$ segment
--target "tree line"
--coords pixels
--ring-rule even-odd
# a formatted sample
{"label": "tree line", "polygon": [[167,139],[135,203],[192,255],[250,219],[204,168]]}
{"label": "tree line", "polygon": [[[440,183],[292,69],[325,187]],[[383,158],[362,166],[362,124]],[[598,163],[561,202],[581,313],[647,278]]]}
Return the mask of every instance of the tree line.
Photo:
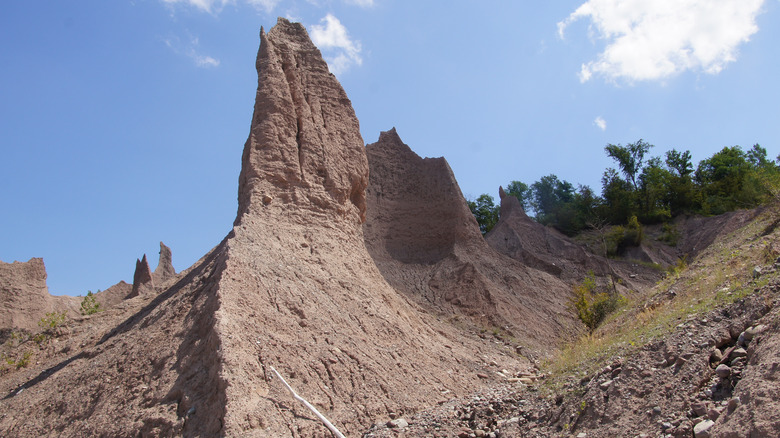
{"label": "tree line", "polygon": [[[511,181],[504,191],[519,200],[527,214],[540,223],[551,226],[571,237],[586,229],[610,225],[656,224],[665,222],[681,214],[715,215],[738,209],[752,208],[770,201],[780,185],[780,154],[775,160],[767,158],[767,150],[758,144],[746,151],[739,146],[725,147],[694,167],[690,151],[669,150],[661,157],[650,157],[649,153],[654,146],[641,140],[625,145],[606,144],[605,153],[615,161],[615,167],[607,168],[602,175],[600,196],[587,185],[574,185],[551,174],[529,185],[520,181]],[[467,202],[484,235],[498,222],[500,208],[489,194],[484,194]]]}

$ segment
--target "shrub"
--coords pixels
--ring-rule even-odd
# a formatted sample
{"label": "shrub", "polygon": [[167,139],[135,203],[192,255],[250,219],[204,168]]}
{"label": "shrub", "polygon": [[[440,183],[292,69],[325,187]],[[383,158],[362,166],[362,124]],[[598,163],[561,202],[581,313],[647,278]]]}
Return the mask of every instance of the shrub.
{"label": "shrub", "polygon": [[614,227],[606,234],[605,239],[605,244],[607,256],[614,256],[618,255],[620,249],[624,238],[625,230],[626,229],[622,226],[619,225]]}
{"label": "shrub", "polygon": [[639,246],[642,241],[644,236],[642,227],[637,218],[637,216],[631,216],[625,228],[624,238],[622,243],[624,247],[633,246]]}
{"label": "shrub", "polygon": [[598,289],[593,272],[590,272],[588,276],[579,284],[574,286],[574,292],[573,305],[578,317],[588,328],[592,333],[609,314],[626,302],[625,298],[613,289],[601,290]]}
{"label": "shrub", "polygon": [[5,360],[7,364],[18,369],[20,369],[28,366],[31,358],[33,354],[32,351],[25,351],[18,359],[14,359],[10,357],[6,357]]}
{"label": "shrub", "polygon": [[66,312],[48,312],[37,324],[46,331],[53,330],[60,326],[65,322],[66,316]]}
{"label": "shrub", "polygon": [[100,303],[96,301],[94,294],[90,290],[84,298],[81,303],[81,315],[91,315],[101,311],[100,307]]}
{"label": "shrub", "polygon": [[662,227],[662,234],[659,239],[660,241],[664,242],[673,247],[677,245],[680,236],[679,232],[676,227],[672,224],[665,223]]}

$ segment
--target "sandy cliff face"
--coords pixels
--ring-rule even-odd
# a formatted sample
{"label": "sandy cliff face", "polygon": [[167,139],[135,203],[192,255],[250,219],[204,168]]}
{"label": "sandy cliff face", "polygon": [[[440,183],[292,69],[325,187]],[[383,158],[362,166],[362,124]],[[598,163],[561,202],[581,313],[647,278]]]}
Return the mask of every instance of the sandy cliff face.
{"label": "sandy cliff face", "polygon": [[447,162],[442,158],[421,158],[405,145],[394,129],[381,134],[379,140],[366,148],[370,166],[370,179],[367,193],[368,215],[364,228],[366,247],[388,282],[416,302],[444,316],[461,315],[482,328],[507,330],[527,346],[539,351],[552,348],[559,338],[571,332],[575,324],[566,308],[571,288],[550,273],[529,267],[491,249],[483,238]]}
{"label": "sandy cliff face", "polygon": [[43,260],[39,258],[33,258],[26,262],[0,263],[0,329],[21,329],[34,331],[39,329],[38,322],[47,312],[62,311],[75,315],[77,306],[75,297],[56,297],[49,294],[46,282],[47,276]]}
{"label": "sandy cliff face", "polygon": [[74,325],[70,338],[59,340],[39,366],[13,374],[1,383],[7,398],[0,403],[0,431],[13,436],[89,436],[328,436],[329,432],[304,408],[294,401],[270,372],[271,365],[285,375],[291,385],[348,434],[355,435],[377,421],[386,421],[390,412],[401,414],[471,391],[486,381],[497,379],[499,369],[522,370],[529,365],[503,347],[470,336],[438,320],[387,283],[366,250],[361,225],[366,213],[365,190],[368,180],[368,164],[356,118],[346,95],[301,26],[282,20],[268,33],[262,32],[257,64],[259,80],[254,114],[239,179],[239,206],[234,228],[224,241],[158,296],[142,294]]}
{"label": "sandy cliff face", "polygon": [[[361,227],[365,214],[365,188],[368,181],[368,165],[357,120],[346,95],[301,26],[281,20],[268,34],[262,35],[258,58],[259,84],[252,128],[245,148],[239,187],[239,212],[233,232],[226,242],[226,264],[218,286],[219,304],[216,329],[220,335],[226,394],[225,430],[228,434],[253,433],[281,436],[292,433],[315,434],[322,429],[316,422],[296,419],[293,413],[310,416],[296,407],[292,413],[280,410],[279,402],[288,403],[277,381],[268,379],[271,365],[290,378],[290,383],[348,431],[358,431],[390,411],[403,412],[419,408],[450,391],[459,392],[478,385],[479,354],[496,355],[495,351],[468,339],[458,340],[458,333],[425,314],[386,283],[365,249]],[[506,358],[511,367],[521,365]]]}

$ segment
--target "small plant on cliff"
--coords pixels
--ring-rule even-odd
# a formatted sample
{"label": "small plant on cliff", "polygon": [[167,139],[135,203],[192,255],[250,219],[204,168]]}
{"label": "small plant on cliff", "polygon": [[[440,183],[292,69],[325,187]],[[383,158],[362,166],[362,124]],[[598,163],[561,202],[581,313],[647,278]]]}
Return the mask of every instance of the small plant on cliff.
{"label": "small plant on cliff", "polygon": [[[96,301],[95,296],[90,290],[84,298],[81,303],[81,311],[80,309],[82,315],[91,315],[101,311],[100,307],[100,303]],[[100,292],[100,290],[97,291]]]}
{"label": "small plant on cliff", "polygon": [[598,290],[593,272],[590,272],[588,276],[579,284],[574,286],[574,292],[573,305],[579,319],[593,332],[606,317],[609,314],[626,302],[625,297],[619,294],[613,289],[605,290]]}
{"label": "small plant on cliff", "polygon": [[33,354],[32,351],[25,351],[21,356],[16,359],[9,357],[5,357],[5,361],[8,365],[17,369],[24,368],[28,366],[31,358]]}
{"label": "small plant on cliff", "polygon": [[64,324],[66,317],[66,312],[48,312],[37,324],[46,331],[53,330]]}
{"label": "small plant on cliff", "polygon": [[66,319],[66,312],[48,312],[37,324],[44,330],[30,338],[39,345],[45,344],[48,340],[56,335],[56,330],[63,325]]}

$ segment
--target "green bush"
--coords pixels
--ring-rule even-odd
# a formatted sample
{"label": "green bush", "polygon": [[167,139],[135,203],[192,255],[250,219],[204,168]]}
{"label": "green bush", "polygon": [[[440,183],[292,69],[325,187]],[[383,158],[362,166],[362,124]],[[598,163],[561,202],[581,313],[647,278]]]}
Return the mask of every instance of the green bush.
{"label": "green bush", "polygon": [[659,239],[660,241],[664,242],[673,247],[677,245],[680,235],[675,225],[667,223],[662,225],[662,234]]}
{"label": "green bush", "polygon": [[50,331],[55,329],[64,324],[66,317],[66,312],[48,312],[37,324],[46,331]]}
{"label": "green bush", "polygon": [[633,246],[639,246],[644,238],[643,229],[636,216],[635,215],[630,217],[628,223],[625,228],[624,238],[622,243],[624,247]]}
{"label": "green bush", "polygon": [[626,302],[625,298],[614,290],[598,290],[593,272],[590,272],[588,276],[579,284],[574,286],[574,292],[573,305],[578,317],[588,328],[592,332],[599,326],[607,316]]}
{"label": "green bush", "polygon": [[[84,298],[81,303],[81,315],[91,315],[101,311],[100,307],[100,303],[96,301],[94,294],[90,290]],[[97,291],[100,292],[100,290]]]}
{"label": "green bush", "polygon": [[7,364],[18,369],[24,368],[28,366],[33,353],[32,351],[25,351],[18,359],[14,359],[10,357],[6,357],[5,360]]}
{"label": "green bush", "polygon": [[614,256],[618,255],[620,249],[624,238],[625,232],[625,227],[619,225],[614,227],[607,233],[605,237],[605,241],[607,256]]}

